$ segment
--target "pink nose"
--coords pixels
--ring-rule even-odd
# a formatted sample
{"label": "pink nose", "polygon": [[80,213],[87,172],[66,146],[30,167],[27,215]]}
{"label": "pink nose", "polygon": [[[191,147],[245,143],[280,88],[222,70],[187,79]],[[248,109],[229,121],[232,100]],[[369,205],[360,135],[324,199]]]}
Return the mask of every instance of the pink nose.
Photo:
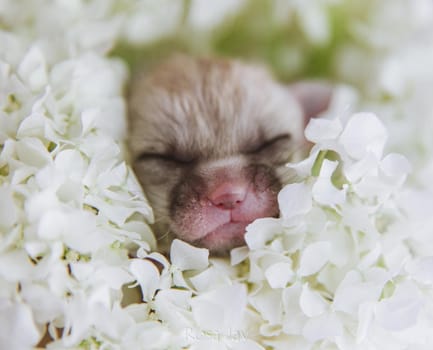
{"label": "pink nose", "polygon": [[215,189],[208,197],[212,204],[217,207],[224,209],[229,210],[241,205],[245,198],[247,194],[248,190],[248,185],[242,184],[224,183]]}

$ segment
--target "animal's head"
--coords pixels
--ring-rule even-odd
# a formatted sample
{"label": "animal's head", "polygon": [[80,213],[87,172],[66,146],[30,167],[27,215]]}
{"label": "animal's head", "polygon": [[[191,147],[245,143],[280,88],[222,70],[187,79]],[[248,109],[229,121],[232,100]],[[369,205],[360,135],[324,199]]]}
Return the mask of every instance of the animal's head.
{"label": "animal's head", "polygon": [[195,59],[179,56],[163,64],[147,76],[134,79],[129,99],[130,123],[130,144],[136,173],[154,209],[156,218],[155,229],[159,235],[172,234],[195,245],[205,247],[218,254],[243,244],[245,227],[258,217],[278,216],[277,193],[289,175],[285,163],[301,158],[306,146],[303,130],[307,119],[325,107],[330,95],[330,89],[316,84],[299,84],[289,88],[274,81],[267,71],[260,67],[223,59]]}

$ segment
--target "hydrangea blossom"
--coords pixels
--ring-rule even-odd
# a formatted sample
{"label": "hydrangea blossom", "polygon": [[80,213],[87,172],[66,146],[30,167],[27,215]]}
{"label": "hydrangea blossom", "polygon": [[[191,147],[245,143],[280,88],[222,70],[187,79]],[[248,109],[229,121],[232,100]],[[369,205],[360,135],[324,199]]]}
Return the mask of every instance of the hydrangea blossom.
{"label": "hydrangea blossom", "polygon": [[[129,166],[123,143],[126,137],[125,106],[122,94],[127,72],[123,61],[106,56],[117,41],[148,43],[172,34],[184,20],[193,28],[213,29],[249,2],[228,0],[215,5],[218,15],[205,20],[210,13],[201,0],[192,1],[186,18],[181,2],[167,0],[162,2],[125,0],[55,1],[38,0],[30,2],[0,0],[0,349],[28,349],[36,346],[47,332],[50,338],[47,349],[266,349],[426,349],[432,346],[433,279],[432,192],[430,177],[433,151],[429,129],[419,127],[431,121],[431,91],[433,79],[424,68],[431,60],[431,36],[433,9],[430,0],[362,2],[368,16],[351,21],[351,38],[336,55],[336,76],[357,88],[338,90],[326,115],[311,121],[304,133],[314,145],[307,159],[288,166],[298,175],[295,182],[284,187],[278,197],[281,217],[258,219],[247,228],[247,246],[232,250],[230,259],[209,258],[209,252],[175,239],[171,245],[170,260],[158,252],[155,239],[148,226],[154,216]],[[332,8],[344,9],[347,14],[356,13],[359,3],[330,0],[275,2],[276,22],[285,18],[279,9],[296,14],[306,40],[319,47],[327,46],[332,38]],[[355,113],[361,108],[378,112],[380,119],[373,113]],[[415,157],[410,163],[398,150]]]}
{"label": "hydrangea blossom", "polygon": [[[406,230],[408,222],[429,225],[430,218],[421,216],[414,204],[420,194],[410,190],[402,191],[402,185],[410,170],[409,162],[399,154],[383,154],[386,131],[379,119],[370,113],[353,114],[346,122],[338,118],[312,120],[306,130],[306,136],[315,143],[309,158],[300,163],[288,165],[300,174],[300,182],[287,185],[279,194],[281,218],[258,220],[247,228],[246,238],[250,252],[244,263],[249,263],[250,273],[247,279],[254,286],[248,300],[265,321],[261,327],[262,342],[278,348],[290,347],[308,349],[318,346],[333,346],[340,349],[377,349],[394,343],[396,348],[413,348],[430,345],[432,340],[428,330],[431,326],[430,292],[426,292],[426,285],[416,280],[410,269],[419,260],[430,259],[427,251],[413,251],[419,239],[417,230]],[[431,208],[431,197],[423,203]],[[423,235],[426,245],[432,239]],[[401,197],[405,198],[412,197],[411,204]],[[417,332],[417,337],[412,339],[412,332]],[[310,172],[305,172],[306,163]],[[263,232],[269,232],[264,239]]]}

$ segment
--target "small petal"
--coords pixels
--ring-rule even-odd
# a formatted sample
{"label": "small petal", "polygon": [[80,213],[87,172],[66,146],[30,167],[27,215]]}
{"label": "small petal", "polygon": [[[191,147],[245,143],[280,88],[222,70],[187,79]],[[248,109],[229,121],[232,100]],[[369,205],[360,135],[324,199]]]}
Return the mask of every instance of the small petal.
{"label": "small petal", "polygon": [[376,280],[372,278],[370,279],[364,276],[357,271],[350,271],[344,278],[335,292],[333,306],[335,310],[342,311],[350,314],[357,315],[359,306],[367,302],[376,302],[379,298],[386,280]]}
{"label": "small petal", "polygon": [[416,325],[419,314],[423,306],[423,303],[420,297],[420,292],[414,285],[409,282],[397,286],[393,295],[389,298],[383,300],[377,305],[376,314],[377,321],[380,323],[383,328],[392,331],[399,331]]}
{"label": "small petal", "polygon": [[231,330],[237,330],[241,328],[247,302],[246,286],[242,284],[232,284],[234,285],[224,286],[202,294],[192,299],[191,300],[192,313],[197,324],[204,330],[226,333]]}
{"label": "small petal", "polygon": [[311,210],[312,206],[312,201],[311,190],[306,184],[302,183],[295,183],[287,185],[282,189],[278,195],[278,201],[280,209],[284,222],[290,223],[291,219],[299,215],[302,215],[307,213]]}
{"label": "small petal", "polygon": [[328,242],[318,242],[310,244],[306,247],[302,253],[299,265],[298,273],[302,276],[306,276],[311,275],[316,273],[328,262],[330,258],[331,248],[331,244]]}
{"label": "small petal", "polygon": [[299,302],[302,310],[306,316],[311,317],[316,317],[320,315],[327,310],[328,304],[324,299],[318,292],[314,291],[310,288],[308,284],[304,284],[302,287],[302,290]]}
{"label": "small petal", "polygon": [[252,223],[246,227],[245,240],[248,246],[251,250],[263,248],[268,243],[278,234],[283,230],[280,219],[270,218],[261,218],[256,220]]}
{"label": "small petal", "polygon": [[47,164],[51,163],[52,159],[50,154],[46,148],[40,140],[36,138],[26,138],[21,140],[16,143],[16,150],[19,160],[28,165],[38,167],[42,167]]}
{"label": "small petal", "polygon": [[331,177],[338,166],[338,162],[333,162],[325,159],[322,164],[319,176],[317,180],[312,189],[312,193],[314,200],[323,205],[333,206],[344,203],[346,199],[346,187],[340,190],[335,187],[331,181]]}
{"label": "small petal", "polygon": [[369,330],[373,323],[374,319],[374,313],[376,304],[372,302],[367,302],[360,305],[358,315],[359,322],[357,330],[357,334],[356,336],[358,343],[361,343],[368,335]]}
{"label": "small petal", "polygon": [[19,303],[12,303],[11,301],[4,299],[0,299],[0,349],[15,349],[19,350],[30,349],[34,347],[38,341],[41,335],[33,319],[32,311],[30,309],[28,305]]}
{"label": "small petal", "polygon": [[339,119],[331,119],[333,120],[322,118],[312,118],[309,122],[305,130],[305,135],[308,140],[312,142],[317,143],[335,139],[339,136],[343,129],[343,128]]}
{"label": "small petal", "polygon": [[175,239],[172,243],[170,253],[171,260],[173,265],[176,266],[182,270],[201,270],[206,268],[209,264],[208,259],[209,255],[209,251],[207,249],[194,247],[189,244],[178,239]]}
{"label": "small petal", "polygon": [[362,159],[370,152],[374,154],[377,158],[381,158],[387,137],[387,132],[381,121],[372,113],[359,113],[352,116],[347,123],[344,130],[339,138],[340,142],[346,150],[349,156],[355,159]]}
{"label": "small petal", "polygon": [[425,258],[420,258],[406,265],[407,270],[413,278],[422,283],[430,285],[433,285],[433,257],[423,257]]}
{"label": "small petal", "polygon": [[159,284],[160,276],[159,272],[156,266],[149,260],[133,259],[130,264],[130,271],[140,285],[143,297],[143,301],[148,302],[152,299],[157,289]]}
{"label": "small petal", "polygon": [[329,314],[325,313],[317,318],[315,318],[308,320],[303,329],[303,334],[305,338],[312,342],[314,342],[323,339],[335,339],[335,337],[341,336],[343,332],[343,327],[340,321],[334,313]]}
{"label": "small petal", "polygon": [[159,318],[163,321],[168,323],[174,330],[183,331],[187,328],[192,328],[193,324],[192,316],[189,311],[190,307],[190,302],[192,293],[190,291],[170,289],[166,289],[158,292],[155,297],[154,306]]}
{"label": "small petal", "polygon": [[233,266],[237,265],[248,258],[249,251],[248,247],[244,246],[240,247],[238,247],[231,250],[230,253],[230,261]]}
{"label": "small petal", "polygon": [[34,267],[26,253],[22,250],[14,250],[16,251],[5,252],[0,255],[0,276],[4,279],[8,281],[14,282],[23,281],[29,280],[34,272]]}
{"label": "small petal", "polygon": [[34,45],[28,52],[24,58],[19,66],[18,71],[19,74],[22,79],[27,82],[27,83],[32,90],[36,91],[40,89],[47,84],[47,77],[46,64],[44,56],[42,51]]}
{"label": "small petal", "polygon": [[6,229],[12,227],[16,222],[18,218],[18,210],[17,206],[13,197],[13,192],[9,186],[2,185],[0,188],[0,228]]}
{"label": "small petal", "polygon": [[293,279],[294,273],[291,264],[287,263],[277,263],[272,265],[265,271],[265,275],[268,282],[271,288],[282,288],[286,287],[287,283]]}

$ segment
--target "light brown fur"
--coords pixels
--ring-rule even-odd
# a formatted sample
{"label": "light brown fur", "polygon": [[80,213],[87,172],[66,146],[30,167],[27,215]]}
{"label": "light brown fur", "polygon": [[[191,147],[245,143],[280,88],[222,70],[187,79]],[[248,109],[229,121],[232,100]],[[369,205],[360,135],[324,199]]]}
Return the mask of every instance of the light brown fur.
{"label": "light brown fur", "polygon": [[[304,143],[303,137],[304,117],[302,108],[288,88],[275,82],[267,71],[261,67],[232,60],[208,58],[197,59],[184,56],[176,56],[161,65],[152,72],[136,76],[131,84],[129,97],[130,133],[129,142],[136,173],[154,209],[156,218],[155,229],[161,241],[165,237],[170,241],[174,235],[190,241],[194,240],[193,235],[188,233],[188,226],[197,221],[193,213],[202,210],[204,205],[193,204],[203,200],[203,194],[219,184],[222,178],[248,178],[259,192],[263,190],[274,198],[287,171],[283,164],[290,160],[299,159]],[[273,142],[279,135],[290,135],[290,137]],[[228,242],[223,250],[231,248]]]}

